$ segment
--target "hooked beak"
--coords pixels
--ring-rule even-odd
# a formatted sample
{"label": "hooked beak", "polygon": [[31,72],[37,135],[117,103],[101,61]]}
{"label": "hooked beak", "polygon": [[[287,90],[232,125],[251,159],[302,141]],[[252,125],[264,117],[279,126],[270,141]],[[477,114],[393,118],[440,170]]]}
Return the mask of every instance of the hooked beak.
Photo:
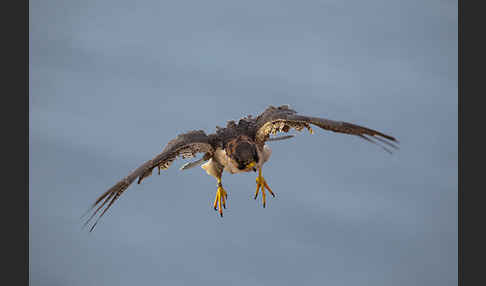
{"label": "hooked beak", "polygon": [[256,171],[256,167],[255,169],[256,162],[254,161],[252,162],[246,166],[246,169],[250,169],[251,168],[255,173]]}

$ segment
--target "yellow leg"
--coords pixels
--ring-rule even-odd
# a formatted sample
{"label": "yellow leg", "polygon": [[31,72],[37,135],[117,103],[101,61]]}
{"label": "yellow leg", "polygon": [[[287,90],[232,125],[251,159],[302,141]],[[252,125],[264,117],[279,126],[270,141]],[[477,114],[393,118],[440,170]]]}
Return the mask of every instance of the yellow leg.
{"label": "yellow leg", "polygon": [[263,176],[262,177],[261,167],[259,167],[259,174],[257,178],[256,179],[256,183],[257,185],[255,194],[254,199],[256,199],[258,195],[260,188],[261,188],[262,198],[263,204],[264,209],[266,205],[266,198],[265,189],[267,189],[272,196],[275,197],[275,195],[270,188],[266,182]]}
{"label": "yellow leg", "polygon": [[222,186],[221,179],[221,177],[219,177],[218,179],[217,177],[218,183],[217,185],[218,187],[215,199],[213,204],[213,208],[216,210],[218,210],[221,217],[223,216],[223,207],[226,208],[226,205],[227,193]]}

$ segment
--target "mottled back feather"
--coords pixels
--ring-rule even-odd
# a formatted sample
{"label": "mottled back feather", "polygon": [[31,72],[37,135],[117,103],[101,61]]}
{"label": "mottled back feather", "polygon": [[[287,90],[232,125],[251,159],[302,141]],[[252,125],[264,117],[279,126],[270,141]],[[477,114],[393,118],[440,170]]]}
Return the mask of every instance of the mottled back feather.
{"label": "mottled back feather", "polygon": [[372,140],[375,139],[393,148],[398,149],[398,145],[394,145],[399,142],[393,137],[372,129],[351,123],[340,121],[336,121],[323,118],[298,115],[296,111],[291,109],[286,104],[277,108],[272,106],[268,107],[262,114],[257,117],[256,122],[256,126],[255,139],[258,144],[262,144],[269,139],[270,135],[280,132],[288,132],[291,128],[300,131],[305,128],[312,132],[311,125],[315,125],[325,130],[347,134],[354,135],[373,143],[379,145],[388,152],[392,151]]}

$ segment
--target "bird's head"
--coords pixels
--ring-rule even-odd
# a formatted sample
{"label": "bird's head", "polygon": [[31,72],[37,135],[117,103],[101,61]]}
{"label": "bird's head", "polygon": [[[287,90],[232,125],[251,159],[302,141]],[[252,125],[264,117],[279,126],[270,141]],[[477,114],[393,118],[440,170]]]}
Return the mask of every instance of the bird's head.
{"label": "bird's head", "polygon": [[259,160],[256,144],[253,142],[244,138],[238,138],[228,146],[230,150],[228,150],[229,155],[232,160],[234,165],[240,170],[244,170],[249,171],[251,170],[256,171],[256,165]]}

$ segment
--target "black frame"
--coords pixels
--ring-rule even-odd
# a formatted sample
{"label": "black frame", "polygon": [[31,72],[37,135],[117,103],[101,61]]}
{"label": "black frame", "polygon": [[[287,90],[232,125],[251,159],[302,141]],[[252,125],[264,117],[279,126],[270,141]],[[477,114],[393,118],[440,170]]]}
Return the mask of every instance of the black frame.
{"label": "black frame", "polygon": [[[28,164],[29,152],[29,96],[29,5],[28,1],[8,1],[9,7],[3,7],[4,19],[12,20],[8,26],[4,20],[4,34],[2,47],[7,49],[4,53],[7,65],[3,85],[7,90],[3,90],[4,108],[2,114],[4,126],[4,134],[2,142],[7,144],[3,149],[3,155],[8,157],[8,163],[3,160],[5,182],[9,185],[3,188],[4,201],[3,216],[6,223],[3,227],[4,248],[8,254],[7,267],[2,280],[12,280],[14,285],[29,284],[29,258],[28,254],[29,244],[29,206],[28,202],[29,192],[29,168]],[[481,103],[471,102],[485,96],[480,84],[484,79],[483,59],[486,49],[480,41],[484,36],[480,22],[483,18],[483,10],[472,6],[473,1],[458,1],[458,112],[459,116],[458,169],[459,182],[458,195],[458,242],[458,277],[459,285],[485,285],[480,282],[482,276],[481,245],[485,240],[481,232],[484,226],[482,207],[484,201],[478,197],[484,193],[484,188],[478,179],[484,168],[477,152],[485,145],[481,134],[483,130],[479,125],[484,122]],[[465,173],[466,163],[469,167]],[[468,141],[465,135],[470,134]],[[478,135],[472,135],[474,131]]]}

